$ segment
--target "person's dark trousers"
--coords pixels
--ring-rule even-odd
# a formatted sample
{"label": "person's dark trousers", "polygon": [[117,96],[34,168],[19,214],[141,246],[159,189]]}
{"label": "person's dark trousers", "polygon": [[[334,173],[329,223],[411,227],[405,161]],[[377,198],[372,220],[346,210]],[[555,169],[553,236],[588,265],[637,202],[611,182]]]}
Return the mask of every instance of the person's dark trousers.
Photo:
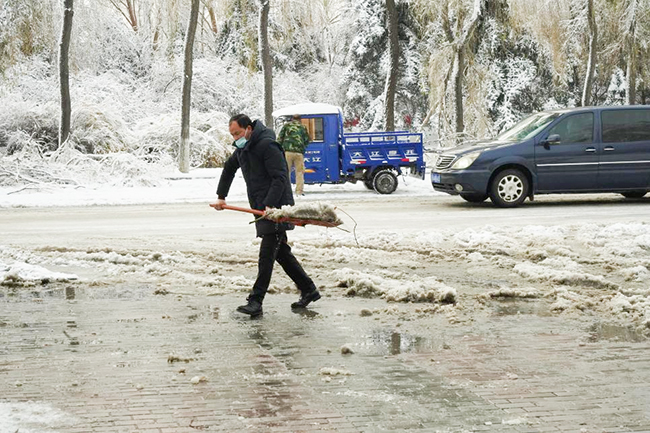
{"label": "person's dark trousers", "polygon": [[277,261],[286,273],[294,282],[300,291],[302,295],[309,293],[316,289],[315,285],[311,279],[305,272],[300,264],[291,251],[291,247],[288,245],[286,232],[285,231],[274,234],[263,235],[260,247],[258,266],[258,274],[251,293],[251,297],[262,302],[269,286],[273,270],[274,262]]}

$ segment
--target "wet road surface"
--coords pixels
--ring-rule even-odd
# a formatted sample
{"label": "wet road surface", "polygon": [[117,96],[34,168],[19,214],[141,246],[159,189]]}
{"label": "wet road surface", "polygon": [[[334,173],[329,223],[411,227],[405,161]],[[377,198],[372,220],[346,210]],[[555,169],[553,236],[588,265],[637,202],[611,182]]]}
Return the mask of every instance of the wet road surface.
{"label": "wet road surface", "polygon": [[[295,295],[268,295],[264,317],[253,321],[232,311],[241,301],[241,296],[154,295],[148,287],[124,287],[109,289],[59,289],[22,292],[3,291],[0,300],[0,413],[11,414],[0,431],[114,432],[275,431],[373,431],[614,432],[650,430],[650,343],[614,328],[609,329],[568,320],[521,313],[522,308],[496,309],[467,323],[451,324],[443,317],[420,312],[418,304],[401,304],[386,310],[384,300],[326,297],[299,314],[288,308]],[[32,410],[51,415],[36,422]],[[342,354],[344,345],[354,353]]]}

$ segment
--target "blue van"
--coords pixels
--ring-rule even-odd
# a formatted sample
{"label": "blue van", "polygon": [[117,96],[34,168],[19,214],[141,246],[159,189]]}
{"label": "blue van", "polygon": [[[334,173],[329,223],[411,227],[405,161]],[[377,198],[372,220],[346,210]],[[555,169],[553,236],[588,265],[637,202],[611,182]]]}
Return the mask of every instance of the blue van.
{"label": "blue van", "polygon": [[566,193],[619,193],[628,198],[642,198],[650,189],[650,106],[618,106],[614,107],[589,107],[539,112],[528,117],[494,139],[459,146],[445,151],[437,156],[431,172],[431,181],[435,190],[457,195],[469,202],[481,202],[489,198],[498,207],[516,207],[528,197],[532,200],[535,194]]}

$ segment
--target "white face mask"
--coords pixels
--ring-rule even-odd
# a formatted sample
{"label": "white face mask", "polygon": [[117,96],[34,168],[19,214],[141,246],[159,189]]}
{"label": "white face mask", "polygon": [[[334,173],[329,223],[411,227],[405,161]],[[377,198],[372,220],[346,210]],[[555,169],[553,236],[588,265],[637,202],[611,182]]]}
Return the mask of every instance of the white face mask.
{"label": "white face mask", "polygon": [[248,140],[244,137],[242,137],[235,141],[235,146],[240,149],[244,147],[246,144]]}

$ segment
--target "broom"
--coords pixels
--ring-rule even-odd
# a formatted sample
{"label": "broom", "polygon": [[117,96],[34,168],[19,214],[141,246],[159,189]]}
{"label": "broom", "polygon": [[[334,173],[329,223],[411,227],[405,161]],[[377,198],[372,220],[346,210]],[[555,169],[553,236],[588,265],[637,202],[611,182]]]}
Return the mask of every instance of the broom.
{"label": "broom", "polygon": [[[272,209],[266,212],[261,210],[240,207],[228,205],[222,205],[223,210],[224,209],[250,213],[269,220],[280,223],[285,222],[304,227],[309,224],[327,227],[337,227],[343,223],[338,217],[333,206],[316,202],[315,204],[304,204],[292,206],[288,205],[278,209]],[[217,207],[213,204],[210,204],[211,207]]]}

